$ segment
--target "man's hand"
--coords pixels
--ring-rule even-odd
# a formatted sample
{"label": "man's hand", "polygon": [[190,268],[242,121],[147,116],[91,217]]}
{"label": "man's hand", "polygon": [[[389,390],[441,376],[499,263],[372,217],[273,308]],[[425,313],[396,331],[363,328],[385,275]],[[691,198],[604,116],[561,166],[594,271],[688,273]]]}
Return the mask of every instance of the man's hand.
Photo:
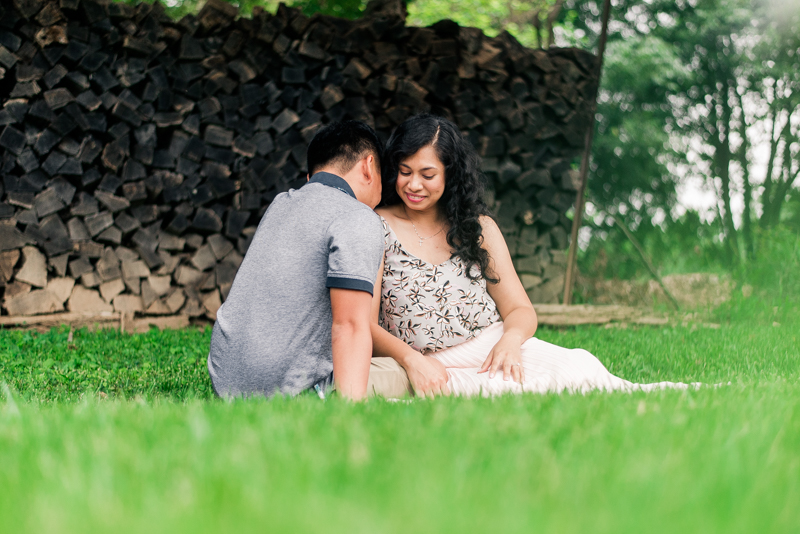
{"label": "man's hand", "polygon": [[416,396],[424,398],[451,394],[448,384],[448,376],[443,364],[435,358],[415,352],[414,354],[404,359],[403,365],[407,373]]}

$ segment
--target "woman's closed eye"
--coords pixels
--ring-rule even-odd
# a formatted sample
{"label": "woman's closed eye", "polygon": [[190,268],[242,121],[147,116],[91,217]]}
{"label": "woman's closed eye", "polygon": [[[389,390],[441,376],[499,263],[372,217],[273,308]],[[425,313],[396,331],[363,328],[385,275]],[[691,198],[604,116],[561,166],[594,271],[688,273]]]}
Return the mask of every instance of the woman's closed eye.
{"label": "woman's closed eye", "polygon": [[[436,175],[426,176],[427,175],[422,175],[423,178],[427,180],[430,180],[436,177]],[[399,174],[403,176],[411,176],[412,173],[410,172],[406,172],[400,171]]]}

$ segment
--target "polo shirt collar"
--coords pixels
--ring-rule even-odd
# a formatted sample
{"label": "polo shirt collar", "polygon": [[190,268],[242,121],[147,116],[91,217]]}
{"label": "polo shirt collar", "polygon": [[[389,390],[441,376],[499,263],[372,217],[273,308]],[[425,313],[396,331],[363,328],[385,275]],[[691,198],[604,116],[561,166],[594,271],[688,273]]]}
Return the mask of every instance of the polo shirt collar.
{"label": "polo shirt collar", "polygon": [[344,179],[334,174],[326,172],[317,172],[309,179],[308,183],[319,183],[339,190],[349,195],[356,200],[356,196],[351,187]]}

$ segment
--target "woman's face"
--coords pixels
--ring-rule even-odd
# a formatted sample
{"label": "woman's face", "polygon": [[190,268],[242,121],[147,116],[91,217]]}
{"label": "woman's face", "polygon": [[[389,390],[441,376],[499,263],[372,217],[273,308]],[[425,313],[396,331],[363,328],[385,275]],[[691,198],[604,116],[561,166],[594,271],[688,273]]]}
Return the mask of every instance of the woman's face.
{"label": "woman's face", "polygon": [[445,189],[445,169],[432,146],[426,146],[413,155],[400,162],[396,186],[396,191],[407,208],[417,211],[424,211],[434,207],[441,197]]}

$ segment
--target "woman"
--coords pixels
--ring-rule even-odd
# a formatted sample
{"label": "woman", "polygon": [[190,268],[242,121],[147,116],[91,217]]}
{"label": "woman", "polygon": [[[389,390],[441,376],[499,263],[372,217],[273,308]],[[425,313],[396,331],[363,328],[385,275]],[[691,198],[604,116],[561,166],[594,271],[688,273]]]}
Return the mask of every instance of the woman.
{"label": "woman", "polygon": [[476,152],[451,121],[431,115],[418,115],[403,122],[389,139],[383,161],[383,206],[377,210],[384,222],[386,240],[382,276],[374,290],[372,335],[374,356],[393,357],[407,372],[413,389],[418,397],[453,393],[461,395],[562,391],[653,389],[659,387],[687,387],[683,384],[668,383],[637,385],[611,375],[599,360],[583,349],[565,349],[533,338],[537,325],[537,316],[515,271],[504,239],[482,198],[483,188]]}

